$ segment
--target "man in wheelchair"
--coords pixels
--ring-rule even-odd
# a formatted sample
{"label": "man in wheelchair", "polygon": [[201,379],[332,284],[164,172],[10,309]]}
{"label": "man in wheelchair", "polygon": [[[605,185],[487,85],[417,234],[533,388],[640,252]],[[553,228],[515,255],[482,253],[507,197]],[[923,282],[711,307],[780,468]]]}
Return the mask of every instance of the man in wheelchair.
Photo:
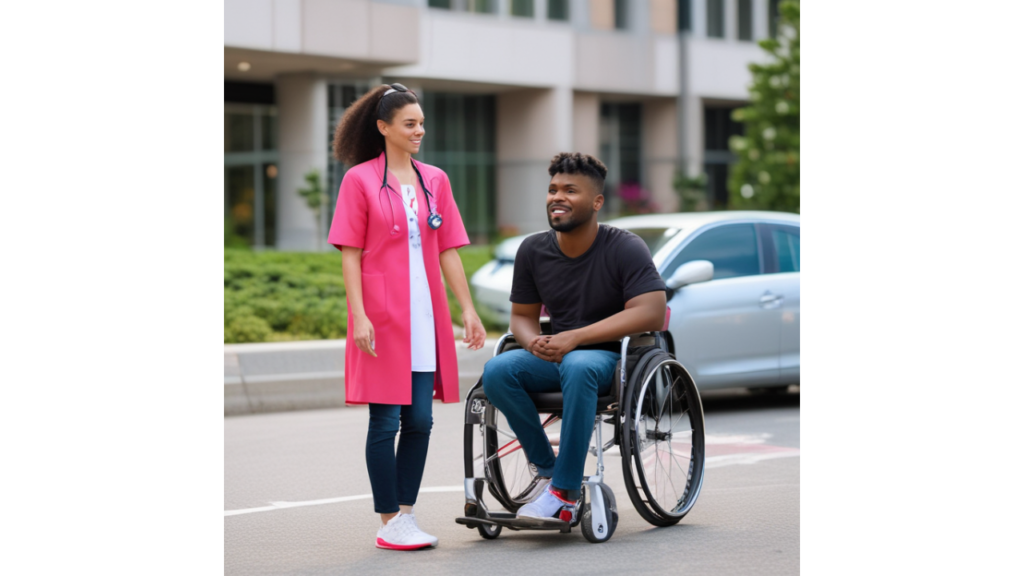
{"label": "man in wheelchair", "polygon": [[[597,398],[609,392],[620,351],[619,339],[631,334],[662,329],[666,313],[666,288],[642,239],[630,232],[597,223],[597,213],[604,204],[603,187],[608,168],[595,157],[578,153],[560,153],[553,158],[548,171],[551,176],[547,198],[547,217],[552,230],[527,237],[517,252],[513,276],[511,330],[521,348],[497,355],[486,364],[482,379],[484,392],[491,403],[503,413],[538,474],[527,490],[530,501],[519,509],[516,517],[543,519],[558,517],[563,508],[573,510],[580,498],[585,463],[597,409]],[[560,391],[563,396],[563,414],[557,459],[528,393]],[[551,335],[542,335],[539,320],[543,303],[551,318]]]}

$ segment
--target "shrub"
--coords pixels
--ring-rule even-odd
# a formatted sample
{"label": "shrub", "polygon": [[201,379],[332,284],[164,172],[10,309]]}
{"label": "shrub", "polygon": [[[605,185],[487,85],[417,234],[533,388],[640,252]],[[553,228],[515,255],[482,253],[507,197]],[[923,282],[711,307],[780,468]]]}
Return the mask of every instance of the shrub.
{"label": "shrub", "polygon": [[[318,253],[257,252],[225,248],[224,272],[224,312],[225,342],[252,342],[342,338],[346,336],[347,320],[346,294],[340,252]],[[489,246],[469,246],[459,250],[467,278],[492,258]],[[449,288],[448,297],[453,321],[461,326],[461,310]],[[490,319],[480,311],[485,327],[492,331],[503,331],[505,327]]]}
{"label": "shrub", "polygon": [[226,323],[224,333],[224,343],[263,342],[272,332],[270,326],[265,320],[253,315],[235,315]]}

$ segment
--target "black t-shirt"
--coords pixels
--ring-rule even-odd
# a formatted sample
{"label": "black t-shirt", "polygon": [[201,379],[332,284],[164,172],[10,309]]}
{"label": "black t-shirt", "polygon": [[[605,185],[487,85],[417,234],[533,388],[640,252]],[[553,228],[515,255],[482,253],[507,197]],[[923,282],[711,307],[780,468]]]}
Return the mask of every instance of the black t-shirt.
{"label": "black t-shirt", "polygon": [[559,249],[556,232],[552,230],[527,237],[516,253],[510,302],[525,304],[544,303],[550,315],[554,334],[591,325],[624,310],[627,301],[641,294],[666,289],[664,282],[654,266],[648,247],[640,237],[628,231],[605,225],[599,225],[599,230],[594,242],[586,252],[577,258],[569,258]]}

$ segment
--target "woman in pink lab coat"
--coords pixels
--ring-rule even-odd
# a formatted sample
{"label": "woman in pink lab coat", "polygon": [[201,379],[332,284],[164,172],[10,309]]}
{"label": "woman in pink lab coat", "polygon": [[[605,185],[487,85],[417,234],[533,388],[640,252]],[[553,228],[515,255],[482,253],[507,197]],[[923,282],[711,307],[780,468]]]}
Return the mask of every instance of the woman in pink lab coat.
{"label": "woman in pink lab coat", "polygon": [[[377,533],[376,547],[405,550],[437,545],[437,539],[419,529],[413,511],[426,457],[432,420],[431,408],[433,397],[447,403],[458,401],[458,370],[452,326],[442,274],[462,306],[465,341],[473,349],[482,348],[486,334],[473,305],[457,248],[470,244],[446,174],[438,168],[413,160],[425,133],[423,114],[416,95],[398,83],[374,88],[348,108],[334,135],[334,156],[350,166],[342,182],[328,241],[342,251],[348,310],[345,380],[346,403],[369,404],[369,427],[365,452],[376,510],[383,522]],[[397,455],[393,440],[398,433]]]}

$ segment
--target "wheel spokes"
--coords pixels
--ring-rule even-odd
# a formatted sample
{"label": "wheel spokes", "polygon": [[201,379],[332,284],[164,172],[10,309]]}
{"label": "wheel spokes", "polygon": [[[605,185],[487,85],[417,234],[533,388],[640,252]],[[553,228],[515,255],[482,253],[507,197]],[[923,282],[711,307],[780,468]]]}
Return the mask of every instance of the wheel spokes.
{"label": "wheel spokes", "polygon": [[668,366],[659,366],[648,378],[642,386],[636,399],[636,413],[633,427],[635,439],[635,468],[641,476],[636,484],[647,494],[647,502],[659,514],[675,515],[685,508],[690,499],[692,488],[694,461],[695,456],[693,443],[695,431],[684,375]]}

